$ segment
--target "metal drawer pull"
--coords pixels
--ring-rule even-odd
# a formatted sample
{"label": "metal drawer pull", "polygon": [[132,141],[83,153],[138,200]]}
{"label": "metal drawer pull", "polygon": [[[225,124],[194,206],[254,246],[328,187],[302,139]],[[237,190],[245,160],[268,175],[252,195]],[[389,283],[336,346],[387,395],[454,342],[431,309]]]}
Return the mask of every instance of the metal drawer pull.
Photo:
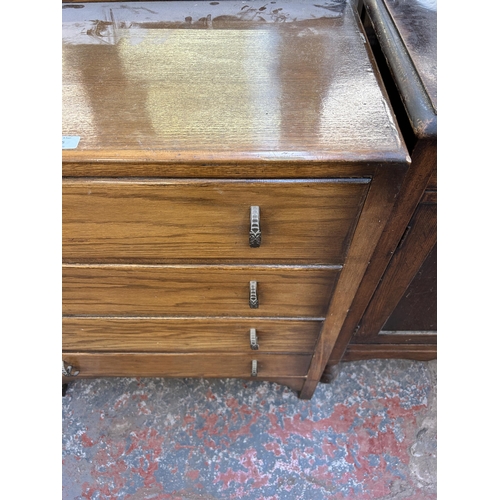
{"label": "metal drawer pull", "polygon": [[257,350],[259,349],[258,340],[255,328],[251,328],[250,331],[250,345],[252,350]]}
{"label": "metal drawer pull", "polygon": [[251,376],[256,377],[258,372],[257,367],[257,360],[252,360],[252,369]]}
{"label": "metal drawer pull", "polygon": [[250,211],[250,220],[249,243],[250,247],[255,248],[260,247],[261,243],[260,215],[260,206],[251,206]]}
{"label": "metal drawer pull", "polygon": [[249,304],[250,308],[255,309],[259,307],[259,304],[257,292],[257,281],[250,281],[250,289]]}
{"label": "metal drawer pull", "polygon": [[64,362],[64,359],[62,362],[62,375],[65,376],[76,376],[81,372],[78,370],[73,371],[73,367]]}

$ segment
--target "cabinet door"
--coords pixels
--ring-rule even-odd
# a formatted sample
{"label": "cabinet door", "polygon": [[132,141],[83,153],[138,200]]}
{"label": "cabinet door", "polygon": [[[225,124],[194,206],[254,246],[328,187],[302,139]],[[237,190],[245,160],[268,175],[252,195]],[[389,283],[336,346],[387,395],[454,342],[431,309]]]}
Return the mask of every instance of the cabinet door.
{"label": "cabinet door", "polygon": [[410,334],[437,332],[437,243],[427,257],[407,289],[396,307],[382,328],[381,334],[389,334],[399,332],[406,332]]}
{"label": "cabinet door", "polygon": [[400,243],[393,256],[364,314],[354,338],[354,342],[397,343],[427,343],[436,341],[436,309],[437,269],[436,265],[437,251],[437,207],[434,194],[426,195],[417,208]]}

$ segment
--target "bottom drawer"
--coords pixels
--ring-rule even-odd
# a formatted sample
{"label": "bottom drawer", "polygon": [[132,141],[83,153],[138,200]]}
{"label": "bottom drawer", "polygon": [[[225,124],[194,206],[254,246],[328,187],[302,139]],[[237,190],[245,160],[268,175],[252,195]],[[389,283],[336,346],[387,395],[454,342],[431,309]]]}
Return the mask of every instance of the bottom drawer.
{"label": "bottom drawer", "polygon": [[156,353],[152,354],[140,353],[67,353],[63,355],[63,361],[73,367],[73,371],[79,370],[78,377],[102,377],[106,376],[129,377],[169,377],[224,378],[246,378],[252,376],[252,361],[257,360],[257,378],[266,379],[285,377],[302,377],[306,376],[313,355],[305,354],[288,355],[266,354],[256,352],[247,354],[194,354],[190,353],[180,354]]}

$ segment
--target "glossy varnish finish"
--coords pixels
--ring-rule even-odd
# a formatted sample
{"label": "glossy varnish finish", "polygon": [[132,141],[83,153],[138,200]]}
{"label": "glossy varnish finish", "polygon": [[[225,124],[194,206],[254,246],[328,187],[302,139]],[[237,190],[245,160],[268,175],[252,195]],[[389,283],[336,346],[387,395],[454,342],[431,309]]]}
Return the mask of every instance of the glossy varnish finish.
{"label": "glossy varnish finish", "polygon": [[[322,4],[288,1],[246,4],[231,2],[155,2],[67,5],[63,10],[63,135],[81,137],[77,148],[63,151],[63,359],[86,376],[250,377],[252,361],[257,359],[258,379],[281,381],[310,399],[327,361],[353,297],[387,219],[408,164],[408,155],[380,80],[373,67],[360,24],[349,2],[337,1]],[[260,207],[262,240],[260,248],[249,248],[250,206]],[[259,308],[249,308],[249,281],[257,281]],[[256,328],[260,350],[251,351],[249,329]]]}
{"label": "glossy varnish finish", "polygon": [[301,2],[254,3],[249,11],[239,2],[225,1],[213,6],[208,2],[163,2],[120,5],[114,4],[88,4],[82,9],[63,9],[63,134],[81,136],[78,149],[65,151],[64,161],[116,160],[180,162],[198,160],[209,162],[255,160],[259,161],[294,160],[405,159],[406,153],[390,110],[380,89],[364,48],[365,42],[349,5],[339,2],[324,7]]}
{"label": "glossy varnish finish", "polygon": [[421,80],[437,114],[437,0],[404,1],[396,0],[384,0],[387,8]]}

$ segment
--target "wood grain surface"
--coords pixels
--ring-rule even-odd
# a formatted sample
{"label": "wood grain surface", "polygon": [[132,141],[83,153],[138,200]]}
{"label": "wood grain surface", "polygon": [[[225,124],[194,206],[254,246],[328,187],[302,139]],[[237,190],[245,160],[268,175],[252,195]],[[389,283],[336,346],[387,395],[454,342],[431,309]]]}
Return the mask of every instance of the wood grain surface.
{"label": "wood grain surface", "polygon": [[[63,150],[63,359],[81,371],[79,376],[188,377],[250,377],[252,359],[258,359],[258,380],[276,380],[298,390],[302,398],[311,398],[389,213],[409,157],[384,88],[370,58],[368,44],[350,2],[336,2],[327,6],[278,0],[272,6],[260,1],[242,8],[241,1],[220,2],[63,3],[62,20],[62,135],[80,137],[76,148]],[[260,206],[262,237],[261,248],[249,248],[250,206]],[[258,282],[259,309],[249,308],[249,281]],[[256,327],[261,350],[249,351],[250,328]]]}
{"label": "wood grain surface", "polygon": [[384,0],[383,4],[387,9],[396,28],[407,49],[409,56],[437,114],[437,2],[426,2],[414,1],[400,2],[396,0]]}
{"label": "wood grain surface", "polygon": [[322,322],[317,321],[264,320],[260,319],[236,319],[186,318],[182,319],[148,318],[65,317],[62,324],[63,338],[62,336],[63,351],[124,352],[206,352],[217,353],[232,352],[251,353],[249,328],[255,328],[258,339],[259,352],[313,353]]}
{"label": "wood grain surface", "polygon": [[[65,262],[101,262],[156,263],[188,260],[242,262],[342,263],[369,184],[367,179],[352,180],[280,181],[269,182],[246,181],[134,181],[64,180],[63,185],[63,258]],[[250,206],[260,206],[262,243],[259,248],[249,248]]]}
{"label": "wood grain surface", "polygon": [[[156,316],[244,316],[323,317],[328,306],[329,298],[338,278],[339,270],[334,268],[316,267],[303,268],[299,267],[209,266],[95,266],[63,265],[63,315]],[[249,308],[249,281],[257,281],[259,309]]]}
{"label": "wood grain surface", "polygon": [[[364,6],[372,24],[395,83],[396,83],[414,134],[419,139],[437,139],[437,107],[436,20],[436,11],[428,5],[421,5],[417,2],[386,2],[382,0],[364,0]],[[397,6],[396,11],[405,11],[401,17],[401,12],[397,13],[399,18],[395,24],[394,10],[386,8],[391,4]],[[427,14],[419,19],[412,10],[412,6]]]}
{"label": "wood grain surface", "polygon": [[[353,338],[356,330],[379,284],[384,278],[384,274],[394,254],[404,235],[416,209],[423,198],[427,198],[430,203],[435,203],[436,192],[426,195],[426,187],[437,167],[437,143],[435,139],[422,139],[417,141],[416,145],[412,153],[412,163],[405,176],[392,211],[365,273],[357,291],[330,357],[329,364],[334,364],[340,362],[347,347]],[[377,322],[381,328],[387,317]]]}
{"label": "wood grain surface", "polygon": [[300,2],[279,2],[272,6],[258,2],[243,10],[240,2],[139,2],[134,10],[134,3],[84,4],[84,8],[62,8],[62,133],[66,136],[80,136],[77,149],[63,151],[63,160],[154,162],[205,161],[209,163],[256,158],[259,162],[288,161],[344,161],[348,158],[360,161],[405,161],[407,156],[390,106],[378,83],[366,52],[366,43],[349,2],[328,7]]}
{"label": "wood grain surface", "polygon": [[384,274],[384,278],[375,292],[359,324],[359,328],[355,335],[357,339],[366,339],[375,337],[383,327],[385,323],[398,304],[402,297],[437,242],[437,208],[435,203],[423,203],[418,206],[409,224],[409,229],[406,235],[396,250]]}
{"label": "wood grain surface", "polygon": [[[390,332],[399,332],[406,331],[409,336],[412,331],[433,333],[437,332],[437,243],[431,251],[412,280],[402,297],[388,319],[384,324],[382,328],[384,337],[388,336]],[[418,337],[424,336],[420,333]]]}
{"label": "wood grain surface", "polygon": [[303,377],[307,372],[311,359],[311,355],[301,354],[288,355],[255,353],[249,354],[224,354],[220,353],[207,355],[201,354],[131,353],[101,353],[73,352],[63,354],[63,360],[81,372],[78,376],[84,377],[105,376],[130,377],[200,377],[214,378],[236,377],[251,377],[252,360],[258,360],[258,377],[264,378],[289,377]]}
{"label": "wood grain surface", "polygon": [[350,247],[348,256],[337,285],[331,298],[324,324],[314,352],[312,364],[299,397],[307,400],[311,398],[320,379],[339,336],[342,326],[349,311],[351,304],[384,228],[395,201],[396,195],[401,185],[406,169],[402,166],[398,169],[380,169],[374,177],[358,224]]}
{"label": "wood grain surface", "polygon": [[437,184],[438,180],[437,171],[437,164],[430,177],[427,185],[427,189],[432,190],[437,190]]}
{"label": "wood grain surface", "polygon": [[437,359],[437,345],[426,345],[414,344],[410,345],[390,344],[379,345],[369,344],[353,344],[348,346],[343,361],[354,361],[372,359],[409,359],[423,361],[427,361]]}
{"label": "wood grain surface", "polygon": [[[300,158],[282,161],[278,160],[263,162],[257,158],[252,161],[216,161],[214,156],[214,161],[197,160],[172,162],[156,162],[138,158],[133,161],[120,161],[117,153],[117,158],[105,161],[89,157],[84,161],[77,159],[71,160],[66,157],[62,165],[62,173],[64,178],[88,178],[121,179],[130,178],[175,179],[179,178],[188,179],[208,178],[213,179],[288,179],[353,178],[372,177],[376,165],[372,162],[360,161],[347,155],[344,160],[336,162],[304,161]],[[387,155],[382,163],[387,163],[390,169],[394,159]]]}

